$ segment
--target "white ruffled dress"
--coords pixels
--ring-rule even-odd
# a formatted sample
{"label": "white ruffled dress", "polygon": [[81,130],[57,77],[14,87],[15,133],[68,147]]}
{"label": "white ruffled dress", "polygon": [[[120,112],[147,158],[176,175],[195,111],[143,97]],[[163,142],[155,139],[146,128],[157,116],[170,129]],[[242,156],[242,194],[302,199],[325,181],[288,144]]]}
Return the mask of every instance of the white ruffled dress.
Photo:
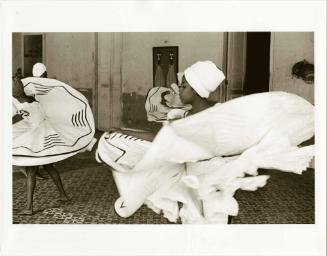
{"label": "white ruffled dress", "polygon": [[81,93],[68,85],[55,79],[32,77],[21,79],[24,87],[25,94],[34,97],[36,101],[29,103],[21,103],[17,100],[13,98],[13,115],[21,111],[25,112],[23,120],[13,124],[13,165],[20,166],[34,166],[52,163],[63,160],[84,150],[91,149],[95,142],[94,136],[95,130],[93,115],[87,100]]}
{"label": "white ruffled dress", "polygon": [[[165,217],[174,222],[180,218],[183,223],[227,223],[228,214],[234,216],[238,214],[238,204],[234,197],[235,190],[240,189],[253,191],[265,185],[269,176],[257,174],[258,168],[278,169],[278,170],[300,174],[307,168],[314,154],[314,146],[298,147],[300,143],[309,139],[314,135],[314,106],[297,95],[281,92],[270,92],[250,95],[231,100],[225,103],[216,105],[204,111],[177,121],[171,122],[160,130],[153,142],[142,143],[147,145],[142,148],[135,138],[116,134],[105,133],[100,139],[97,154],[99,161],[103,161],[117,170],[116,166],[123,162],[121,171],[113,171],[120,195],[115,204],[115,208],[118,214],[123,217],[131,216],[144,202],[157,213],[162,211]],[[127,153],[119,154],[112,158],[112,147],[121,148],[132,156],[134,148],[138,144],[137,157],[128,157]],[[134,159],[129,165],[127,159]],[[183,203],[180,209],[178,202]]]}

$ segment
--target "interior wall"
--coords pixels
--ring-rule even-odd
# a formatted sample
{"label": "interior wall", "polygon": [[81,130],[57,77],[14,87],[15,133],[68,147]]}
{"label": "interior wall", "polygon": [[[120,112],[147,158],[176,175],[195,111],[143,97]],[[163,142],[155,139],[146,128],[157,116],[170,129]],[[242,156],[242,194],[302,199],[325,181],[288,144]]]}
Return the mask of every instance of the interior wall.
{"label": "interior wall", "polygon": [[96,59],[95,46],[95,33],[87,32],[83,32],[81,33],[45,33],[44,47],[45,51],[44,62],[47,68],[48,76],[50,78],[54,78],[68,84],[82,93],[88,100],[93,112],[95,112],[95,63]]}
{"label": "interior wall", "polygon": [[94,64],[95,58],[95,37],[94,33],[45,33],[45,63],[47,67],[49,77],[54,77],[70,85],[75,88],[92,88],[94,85],[94,74],[95,68]]}
{"label": "interior wall", "polygon": [[[196,33],[154,32],[148,33],[122,33],[122,61],[121,65],[122,85],[122,120],[124,126],[143,129],[158,130],[157,126],[147,121],[145,106],[146,95],[149,89],[153,88],[153,60],[152,51],[153,47],[178,46],[178,60],[179,58],[178,68],[179,72],[184,71],[187,67],[200,60],[210,60],[217,64],[220,68],[223,68],[224,48],[224,33],[206,33],[202,32]],[[218,101],[220,96],[218,89],[211,94],[209,100]]]}
{"label": "interior wall", "polygon": [[[112,126],[119,126],[122,119],[123,125],[132,126],[137,122],[142,125],[147,124],[146,115],[144,107],[146,93],[153,85],[152,48],[158,46],[179,46],[179,71],[183,71],[187,67],[197,61],[209,59],[222,68],[223,62],[224,33],[148,33],[44,33],[44,62],[47,67],[49,77],[58,79],[81,91],[89,100],[95,114],[99,128],[105,130]],[[13,36],[13,70],[22,64],[21,53],[22,42],[20,32]],[[219,96],[217,92],[212,94],[211,99],[216,100]]]}
{"label": "interior wall", "polygon": [[[90,101],[91,105],[96,103],[99,112],[95,113],[104,124],[100,124],[102,129],[120,125],[120,119],[127,126],[133,126],[137,122],[143,125],[147,123],[144,105],[146,93],[153,85],[152,48],[158,46],[179,46],[179,72],[198,60],[210,59],[216,63],[219,67],[223,67],[224,41],[224,33],[146,33],[45,33],[45,63],[48,69],[49,77],[54,77],[82,91]],[[292,78],[291,71],[292,67],[295,63],[305,59],[313,64],[314,58],[314,34],[310,32],[272,32],[271,71],[270,90],[279,90],[293,92],[314,103],[314,85],[306,84],[302,79]],[[12,41],[13,51],[12,69],[14,74],[22,62],[22,46],[21,33],[13,33]],[[97,98],[96,93],[94,89],[98,89]]]}
{"label": "interior wall", "polygon": [[297,94],[303,97],[313,104],[314,102],[314,84],[307,84],[301,79],[292,77],[292,66],[296,63],[305,59],[314,65],[314,32],[273,32],[271,40],[271,72],[270,91],[285,91]]}
{"label": "interior wall", "polygon": [[146,95],[147,92],[153,85],[152,47],[169,46],[179,46],[179,71],[182,71],[195,62],[199,60],[211,60],[222,68],[223,62],[223,33],[208,33],[204,32],[194,33],[187,33],[183,32],[179,33],[156,33],[145,33],[123,33],[122,73],[123,91],[125,93],[135,93],[141,95]]}

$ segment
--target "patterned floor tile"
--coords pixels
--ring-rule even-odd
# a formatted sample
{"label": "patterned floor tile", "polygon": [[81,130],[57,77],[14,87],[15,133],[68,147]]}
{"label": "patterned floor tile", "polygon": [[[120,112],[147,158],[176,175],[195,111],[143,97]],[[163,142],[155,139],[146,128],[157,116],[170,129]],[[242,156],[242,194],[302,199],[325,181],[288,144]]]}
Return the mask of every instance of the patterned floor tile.
{"label": "patterned floor tile", "polygon": [[[95,162],[93,152],[78,155],[56,164],[57,169],[61,172],[63,183],[67,193],[72,200],[67,203],[61,203],[58,199],[58,193],[51,179],[37,180],[34,199],[34,205],[35,213],[31,216],[25,216],[17,215],[17,211],[25,207],[26,195],[25,177],[20,173],[14,173],[13,178],[13,224],[20,224],[145,224],[171,224],[166,218],[155,213],[144,205],[132,216],[128,218],[122,218],[116,214],[113,205],[118,196],[118,192],[109,168]],[[232,218],[231,224],[309,224],[314,223],[314,170],[310,169],[301,175],[286,173],[274,170],[260,170],[259,173],[270,175],[267,185],[253,192],[243,191],[238,191],[235,196],[239,204],[239,215]]]}

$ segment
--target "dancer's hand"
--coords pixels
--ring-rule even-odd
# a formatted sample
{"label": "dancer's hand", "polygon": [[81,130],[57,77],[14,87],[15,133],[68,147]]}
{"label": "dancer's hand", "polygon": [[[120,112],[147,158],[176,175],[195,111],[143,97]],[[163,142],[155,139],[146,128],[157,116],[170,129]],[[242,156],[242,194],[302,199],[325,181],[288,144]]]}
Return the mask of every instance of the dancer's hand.
{"label": "dancer's hand", "polygon": [[180,109],[174,109],[170,111],[169,111],[167,115],[167,120],[170,121],[171,121],[183,118],[186,116],[187,112],[187,111]]}
{"label": "dancer's hand", "polygon": [[24,110],[19,110],[18,112],[19,116],[20,114],[23,118],[29,116],[30,114],[28,111]]}

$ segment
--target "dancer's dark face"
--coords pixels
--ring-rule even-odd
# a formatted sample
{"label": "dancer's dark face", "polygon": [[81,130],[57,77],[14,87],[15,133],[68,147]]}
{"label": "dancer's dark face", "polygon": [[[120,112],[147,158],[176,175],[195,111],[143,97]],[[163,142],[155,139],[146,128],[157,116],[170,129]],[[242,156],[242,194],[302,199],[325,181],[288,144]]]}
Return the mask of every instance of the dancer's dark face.
{"label": "dancer's dark face", "polygon": [[46,71],[39,77],[46,78],[47,78],[47,71]]}
{"label": "dancer's dark face", "polygon": [[196,95],[196,93],[194,90],[187,81],[185,77],[186,76],[183,76],[179,91],[181,101],[185,104],[192,104]]}

